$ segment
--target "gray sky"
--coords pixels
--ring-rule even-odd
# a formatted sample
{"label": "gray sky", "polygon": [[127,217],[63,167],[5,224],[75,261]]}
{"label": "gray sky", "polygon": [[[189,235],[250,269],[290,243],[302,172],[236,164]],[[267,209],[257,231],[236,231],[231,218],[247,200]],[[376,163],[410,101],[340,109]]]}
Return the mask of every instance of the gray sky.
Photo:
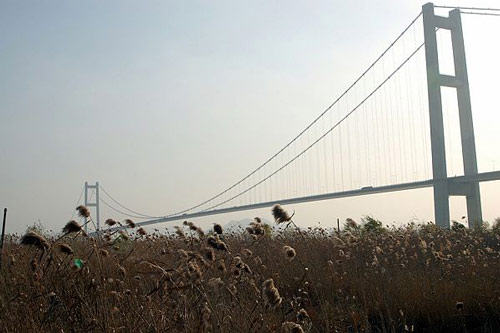
{"label": "gray sky", "polygon": [[[197,203],[229,186],[268,158],[306,126],[352,82],[420,11],[422,1],[119,1],[0,1],[0,205],[9,209],[7,232],[20,232],[39,219],[48,229],[60,229],[71,216],[84,182],[100,181],[114,197],[133,209],[152,215],[163,215]],[[485,171],[499,168],[498,138],[499,110],[497,81],[492,73],[498,73],[500,18],[464,17],[468,60],[480,169]],[[297,222],[302,225],[331,225],[335,219],[371,214],[386,221],[432,220],[432,193],[429,189],[409,192],[297,205],[288,209],[297,211]],[[500,183],[482,184],[484,218],[489,220],[499,215]],[[199,220],[205,224],[259,215],[270,219],[268,209]],[[484,7],[500,7],[497,1],[443,1],[439,4]],[[459,219],[466,211],[461,199],[452,199],[452,218]],[[104,209],[102,219],[118,216]]]}

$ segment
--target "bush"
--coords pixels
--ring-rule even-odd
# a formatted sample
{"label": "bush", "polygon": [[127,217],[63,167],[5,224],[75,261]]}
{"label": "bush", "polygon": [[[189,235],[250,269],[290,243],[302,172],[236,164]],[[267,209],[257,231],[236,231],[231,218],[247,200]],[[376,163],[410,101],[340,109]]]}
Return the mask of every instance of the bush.
{"label": "bush", "polygon": [[376,219],[371,216],[367,215],[362,218],[362,230],[369,233],[380,233],[385,231],[385,229],[383,226],[382,222]]}

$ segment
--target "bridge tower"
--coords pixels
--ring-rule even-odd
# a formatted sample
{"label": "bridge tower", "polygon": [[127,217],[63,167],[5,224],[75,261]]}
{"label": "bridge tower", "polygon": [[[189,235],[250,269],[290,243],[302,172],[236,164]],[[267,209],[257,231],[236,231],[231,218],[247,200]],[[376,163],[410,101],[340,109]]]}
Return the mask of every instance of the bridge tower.
{"label": "bridge tower", "polygon": [[[450,227],[449,204],[449,196],[465,196],[469,226],[480,225],[482,221],[481,203],[479,186],[479,182],[473,180],[462,183],[453,183],[449,181],[447,173],[441,92],[441,87],[450,87],[455,88],[457,93],[463,164],[465,176],[473,176],[478,174],[474,134],[468,78],[460,10],[456,9],[450,11],[448,17],[434,15],[434,6],[431,2],[423,5],[423,15],[428,93],[430,119],[431,141],[432,164],[434,184],[434,208],[436,224],[442,227]],[[445,29],[450,31],[451,36],[455,75],[453,76],[441,74],[439,68],[436,29]]]}
{"label": "bridge tower", "polygon": [[[87,207],[95,207],[96,227],[96,231],[100,230],[100,225],[99,196],[99,182],[97,182],[93,185],[89,185],[88,182],[85,182],[84,191],[84,205]],[[95,191],[95,200],[92,202],[90,197],[89,199],[89,189],[94,189]],[[85,232],[89,231],[88,230],[88,224],[86,224],[85,227]]]}

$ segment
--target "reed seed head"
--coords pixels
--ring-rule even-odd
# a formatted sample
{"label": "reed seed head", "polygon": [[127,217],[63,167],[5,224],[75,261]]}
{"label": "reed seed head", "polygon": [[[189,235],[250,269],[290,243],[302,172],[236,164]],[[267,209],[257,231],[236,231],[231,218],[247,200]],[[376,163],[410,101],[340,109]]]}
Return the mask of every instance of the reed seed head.
{"label": "reed seed head", "polygon": [[191,231],[197,231],[198,228],[197,227],[193,222],[188,221],[184,221],[183,224],[188,227]]}
{"label": "reed seed head", "polygon": [[302,308],[303,309],[300,309],[296,316],[298,322],[301,322],[308,318],[309,318],[309,316],[306,310]]}
{"label": "reed seed head", "polygon": [[90,216],[90,212],[87,207],[83,206],[85,205],[81,205],[76,208],[77,212],[78,210],[78,215],[81,217],[85,218],[89,218]]}
{"label": "reed seed head", "polygon": [[30,260],[30,267],[33,272],[35,272],[38,266],[38,260],[37,262],[36,258],[32,258],[34,259]]}
{"label": "reed seed head", "polygon": [[216,224],[216,222],[213,227],[213,229],[215,233],[220,235],[221,234],[223,233],[223,230],[221,225],[220,224]]}
{"label": "reed seed head", "polygon": [[192,261],[188,263],[188,274],[189,278],[193,283],[197,282],[201,279],[202,273],[198,265],[193,261]]}
{"label": "reed seed head", "polygon": [[111,226],[115,225],[117,222],[114,220],[110,218],[111,219],[107,219],[105,222],[106,225]]}
{"label": "reed seed head", "polygon": [[183,239],[187,238],[186,237],[183,231],[179,226],[175,226],[174,228],[176,229],[175,233],[179,238]]}
{"label": "reed seed head", "polygon": [[202,324],[203,332],[209,332],[211,328],[210,318],[211,316],[211,311],[206,302],[202,310]]}
{"label": "reed seed head", "polygon": [[136,224],[130,219],[125,219],[124,221],[126,225],[130,228],[132,228],[136,227]]}
{"label": "reed seed head", "polygon": [[221,241],[219,241],[217,245],[217,250],[224,251],[228,251],[228,247],[227,247],[226,243],[225,243]]}
{"label": "reed seed head", "polygon": [[283,250],[287,259],[292,260],[296,255],[296,250],[291,247],[286,245],[286,246],[283,247]]}
{"label": "reed seed head", "polygon": [[224,262],[222,259],[217,262],[217,269],[222,272],[226,272],[226,267]]}
{"label": "reed seed head", "polygon": [[251,250],[247,249],[243,249],[242,252],[245,257],[250,258],[253,254],[253,252]]}
{"label": "reed seed head", "polygon": [[82,231],[82,226],[77,222],[73,220],[67,222],[65,226],[63,227],[62,231],[67,234],[72,233],[78,232]]}
{"label": "reed seed head", "polygon": [[218,278],[211,278],[207,283],[207,285],[212,291],[219,290],[224,286],[224,283],[220,277],[216,277]]}
{"label": "reed seed head", "polygon": [[211,247],[215,249],[219,248],[218,247],[218,242],[216,238],[212,236],[209,236],[207,239],[207,244]]}
{"label": "reed seed head", "polygon": [[202,228],[198,227],[197,226],[196,231],[197,233],[200,238],[203,237],[204,237],[205,234]]}
{"label": "reed seed head", "polygon": [[23,236],[21,240],[21,244],[24,245],[32,245],[42,250],[47,250],[50,246],[46,239],[42,236],[32,231],[30,231]]}
{"label": "reed seed head", "polygon": [[68,244],[64,243],[65,244],[58,244],[58,248],[60,252],[65,254],[69,255],[73,254],[73,249]]}
{"label": "reed seed head", "polygon": [[291,218],[285,210],[278,204],[276,204],[272,209],[272,213],[276,223],[279,224],[285,222],[290,221]]}
{"label": "reed seed head", "polygon": [[210,261],[214,261],[215,259],[215,254],[212,248],[208,247],[206,247],[203,252],[204,256],[204,257]]}
{"label": "reed seed head", "polygon": [[265,298],[266,302],[271,308],[275,308],[279,306],[282,302],[282,298],[280,296],[278,289],[275,287],[274,282],[272,278],[269,279],[264,281],[262,287],[262,292]]}

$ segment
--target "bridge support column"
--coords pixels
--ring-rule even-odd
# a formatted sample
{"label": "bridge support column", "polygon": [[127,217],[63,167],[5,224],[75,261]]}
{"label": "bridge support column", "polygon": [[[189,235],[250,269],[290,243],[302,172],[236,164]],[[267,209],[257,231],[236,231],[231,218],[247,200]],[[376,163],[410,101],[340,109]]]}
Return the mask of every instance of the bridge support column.
{"label": "bridge support column", "polygon": [[[84,203],[86,207],[95,207],[96,214],[95,219],[97,231],[100,230],[100,225],[99,194],[99,182],[96,182],[95,185],[89,185],[88,182],[85,182],[84,191]],[[95,201],[90,203],[88,193],[88,189],[94,189],[95,191]],[[88,224],[86,224],[84,228],[86,233],[88,230]]]}
{"label": "bridge support column", "polygon": [[[474,133],[465,52],[462,27],[459,9],[451,10],[448,17],[434,15],[434,6],[431,2],[423,5],[423,16],[429,105],[433,177],[435,181],[434,190],[434,199],[435,221],[438,226],[445,227],[450,227],[449,208],[449,195],[460,195],[466,197],[469,226],[479,225],[482,221],[481,204],[479,186],[478,181],[458,186],[451,186],[448,179],[446,164],[446,157],[441,94],[441,86],[456,88],[457,92],[464,174],[468,176],[478,175]],[[455,76],[444,75],[440,74],[439,67],[436,33],[437,28],[450,30],[454,60]]]}
{"label": "bridge support column", "polygon": [[[464,43],[460,12],[459,8],[450,12],[449,17],[452,22],[453,26],[451,33],[455,70],[455,76],[458,80],[457,91],[462,151],[463,158],[464,172],[465,176],[478,174],[476,150],[472,115],[469,85],[468,78]],[[469,226],[475,226],[482,224],[482,215],[480,193],[479,182],[471,183],[470,192],[466,197]]]}

